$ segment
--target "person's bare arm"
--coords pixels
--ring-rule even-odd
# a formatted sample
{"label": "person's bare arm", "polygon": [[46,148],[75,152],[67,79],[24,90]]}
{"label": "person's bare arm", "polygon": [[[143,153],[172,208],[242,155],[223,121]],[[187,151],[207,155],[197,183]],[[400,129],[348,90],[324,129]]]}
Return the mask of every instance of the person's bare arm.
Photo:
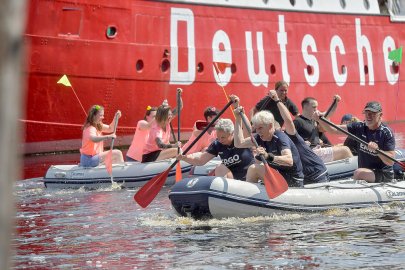
{"label": "person's bare arm", "polygon": [[215,156],[207,152],[199,152],[201,153],[196,153],[188,155],[178,155],[176,159],[181,160],[186,162],[192,165],[196,166],[200,166],[204,165],[213,158],[215,157]]}
{"label": "person's bare arm", "polygon": [[296,133],[296,129],[294,124],[290,113],[288,109],[280,100],[275,90],[270,90],[269,92],[269,96],[276,102],[281,115],[284,121],[284,125],[285,129],[286,132],[291,135],[295,135]]}

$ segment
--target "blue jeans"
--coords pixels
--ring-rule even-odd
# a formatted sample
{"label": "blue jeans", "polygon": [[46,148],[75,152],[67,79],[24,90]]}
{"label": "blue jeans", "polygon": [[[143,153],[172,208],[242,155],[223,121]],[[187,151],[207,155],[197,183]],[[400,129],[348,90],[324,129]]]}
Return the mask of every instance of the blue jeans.
{"label": "blue jeans", "polygon": [[99,155],[93,155],[95,156],[81,154],[80,159],[80,166],[85,167],[95,167],[99,165],[100,163],[100,159]]}

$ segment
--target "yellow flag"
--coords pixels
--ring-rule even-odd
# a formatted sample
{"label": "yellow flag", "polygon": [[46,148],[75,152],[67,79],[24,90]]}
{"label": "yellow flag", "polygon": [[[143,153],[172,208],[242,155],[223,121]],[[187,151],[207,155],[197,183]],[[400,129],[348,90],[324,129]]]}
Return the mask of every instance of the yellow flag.
{"label": "yellow flag", "polygon": [[63,75],[59,80],[57,83],[60,84],[62,84],[69,87],[70,85],[71,87],[71,85],[66,75]]}

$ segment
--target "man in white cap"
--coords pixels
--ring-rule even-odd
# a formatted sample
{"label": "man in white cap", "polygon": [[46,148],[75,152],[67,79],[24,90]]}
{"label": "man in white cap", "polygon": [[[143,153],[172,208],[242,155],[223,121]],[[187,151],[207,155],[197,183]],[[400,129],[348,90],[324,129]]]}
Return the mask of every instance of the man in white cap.
{"label": "man in white cap", "polygon": [[[394,179],[393,161],[375,151],[378,149],[394,159],[395,155],[395,139],[394,134],[389,127],[382,123],[382,108],[380,103],[376,101],[372,101],[367,103],[363,111],[365,118],[365,122],[354,122],[343,125],[339,125],[342,129],[346,130],[357,137],[368,143],[368,145],[358,144],[358,168],[354,173],[353,179],[361,179],[370,182],[388,182]],[[319,121],[320,125],[327,131],[335,133],[340,133],[340,131],[326,123]],[[321,115],[318,111],[315,116],[319,116]]]}

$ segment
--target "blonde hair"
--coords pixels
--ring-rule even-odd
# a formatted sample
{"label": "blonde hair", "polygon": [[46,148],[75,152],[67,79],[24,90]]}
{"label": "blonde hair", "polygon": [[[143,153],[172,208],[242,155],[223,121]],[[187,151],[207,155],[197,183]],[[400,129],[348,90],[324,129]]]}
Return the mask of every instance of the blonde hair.
{"label": "blonde hair", "polygon": [[216,124],[215,126],[215,130],[220,131],[222,131],[226,133],[231,134],[234,132],[234,126],[233,122],[229,119],[219,119]]}
{"label": "blonde hair", "polygon": [[263,124],[267,125],[272,124],[274,127],[274,122],[275,122],[273,114],[269,111],[265,110],[257,113],[253,116],[252,121],[253,125],[257,126],[258,125]]}

